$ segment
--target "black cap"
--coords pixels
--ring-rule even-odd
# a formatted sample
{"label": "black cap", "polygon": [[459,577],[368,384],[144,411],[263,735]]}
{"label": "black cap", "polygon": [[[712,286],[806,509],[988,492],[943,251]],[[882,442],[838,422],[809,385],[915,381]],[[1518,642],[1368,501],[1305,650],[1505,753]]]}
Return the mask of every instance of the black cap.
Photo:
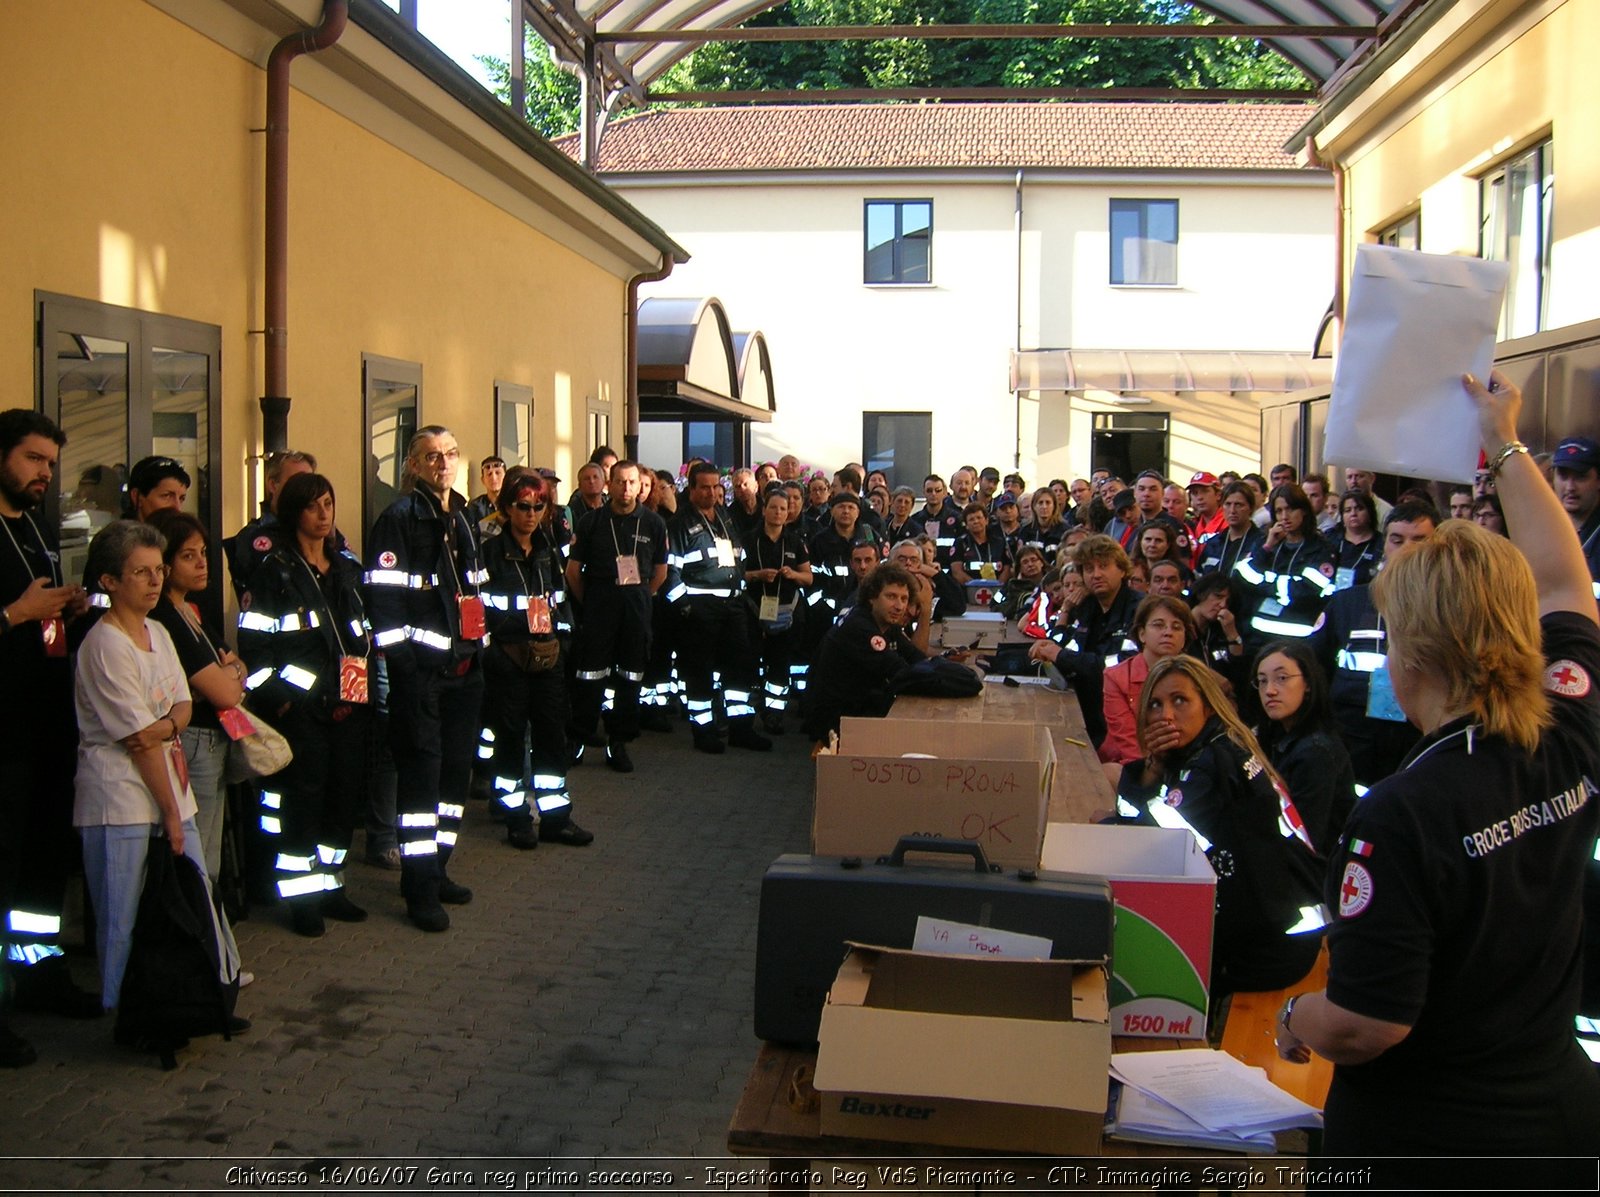
{"label": "black cap", "polygon": [[852,491],[846,489],[838,492],[831,496],[829,503],[830,508],[846,502],[856,505],[859,509],[861,502],[860,498]]}

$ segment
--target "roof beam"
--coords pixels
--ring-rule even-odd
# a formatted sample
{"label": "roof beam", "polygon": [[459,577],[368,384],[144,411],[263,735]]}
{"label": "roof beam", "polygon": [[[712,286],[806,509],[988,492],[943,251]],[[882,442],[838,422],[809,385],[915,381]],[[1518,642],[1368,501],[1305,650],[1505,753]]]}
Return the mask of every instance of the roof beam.
{"label": "roof beam", "polygon": [[1046,87],[1026,88],[964,88],[908,87],[902,88],[793,89],[758,91],[704,91],[670,92],[649,90],[648,101],[658,102],[737,104],[866,102],[881,100],[932,100],[973,101],[1061,99],[1111,101],[1169,101],[1260,100],[1303,101],[1316,98],[1313,90]]}
{"label": "roof beam", "polygon": [[[572,0],[543,0],[550,10],[561,19],[580,43],[587,43],[598,51],[599,64],[620,89],[625,91],[635,103],[642,104],[646,92],[630,70],[619,61],[615,52],[597,33],[592,23],[585,19]],[[584,62],[586,54],[578,60]]]}
{"label": "roof beam", "polygon": [[1308,39],[1330,38],[1366,41],[1377,36],[1372,26],[1352,25],[1211,24],[1205,25],[1088,24],[965,24],[953,25],[778,26],[675,30],[663,29],[596,33],[599,43],[668,44],[699,44],[723,42],[790,42],[904,40],[1046,40],[1081,39],[1201,38]]}

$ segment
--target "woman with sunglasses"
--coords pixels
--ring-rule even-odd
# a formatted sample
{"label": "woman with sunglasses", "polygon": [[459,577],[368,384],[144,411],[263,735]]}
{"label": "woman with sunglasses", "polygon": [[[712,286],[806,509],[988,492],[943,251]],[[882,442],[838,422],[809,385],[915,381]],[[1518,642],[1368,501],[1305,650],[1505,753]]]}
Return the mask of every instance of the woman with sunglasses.
{"label": "woman with sunglasses", "polygon": [[489,643],[484,657],[487,720],[493,746],[493,784],[496,798],[507,811],[507,842],[518,849],[535,850],[542,839],[577,847],[591,843],[594,836],[571,820],[571,800],[567,787],[569,705],[561,642],[565,595],[560,546],[552,543],[547,484],[536,472],[524,471],[507,476],[497,500],[505,531],[485,546],[484,567],[489,577],[483,587]]}
{"label": "woman with sunglasses", "polygon": [[1268,646],[1255,658],[1253,682],[1265,720],[1257,734],[1270,762],[1284,781],[1320,861],[1325,862],[1357,797],[1352,762],[1333,724],[1328,683],[1309,643],[1302,641],[1281,641]]}
{"label": "woman with sunglasses", "polygon": [[287,903],[294,931],[305,937],[322,937],[328,920],[362,922],[368,913],[347,896],[342,878],[359,802],[367,789],[371,708],[369,700],[370,632],[363,600],[363,565],[349,550],[335,547],[335,492],[327,477],[313,473],[292,476],[278,494],[277,509],[283,540],[252,573],[239,616],[239,648],[249,671],[246,681],[251,708],[270,720],[290,743],[294,758],[286,770],[263,781],[263,830],[276,839],[277,894]]}

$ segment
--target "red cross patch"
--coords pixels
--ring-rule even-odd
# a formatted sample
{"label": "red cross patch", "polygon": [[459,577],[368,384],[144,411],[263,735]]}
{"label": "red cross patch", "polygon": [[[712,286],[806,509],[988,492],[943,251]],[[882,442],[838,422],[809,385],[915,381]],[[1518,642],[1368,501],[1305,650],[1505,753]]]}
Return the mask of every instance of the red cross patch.
{"label": "red cross patch", "polygon": [[267,552],[273,547],[273,543],[270,537],[264,535],[256,537],[252,542],[252,548],[258,552]]}
{"label": "red cross patch", "polygon": [[378,563],[381,568],[389,569],[394,567],[397,563],[397,557],[392,551],[383,551],[378,558]]}
{"label": "red cross patch", "polygon": [[1592,687],[1589,675],[1585,669],[1571,660],[1564,659],[1548,665],[1543,678],[1544,688],[1549,692],[1572,698],[1581,698],[1587,695]]}
{"label": "red cross patch", "polygon": [[885,651],[887,647],[887,643],[884,637],[880,635],[874,635],[869,642],[874,651]]}
{"label": "red cross patch", "polygon": [[1181,789],[1171,788],[1168,791],[1164,800],[1167,805],[1174,808],[1180,806],[1183,800],[1184,796]]}
{"label": "red cross patch", "polygon": [[1366,866],[1354,861],[1347,863],[1339,890],[1339,913],[1342,918],[1353,918],[1360,914],[1369,906],[1373,896],[1374,887],[1371,875]]}

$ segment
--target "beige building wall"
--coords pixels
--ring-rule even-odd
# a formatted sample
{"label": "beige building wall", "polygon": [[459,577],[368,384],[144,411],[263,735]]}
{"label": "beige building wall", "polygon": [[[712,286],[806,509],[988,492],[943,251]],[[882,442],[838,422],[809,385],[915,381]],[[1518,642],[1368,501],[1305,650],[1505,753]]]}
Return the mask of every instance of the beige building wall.
{"label": "beige building wall", "polygon": [[1479,247],[1479,177],[1511,154],[1548,137],[1553,145],[1556,176],[1547,328],[1561,327],[1600,316],[1600,165],[1600,139],[1594,124],[1600,109],[1600,78],[1592,59],[1600,41],[1600,4],[1585,0],[1514,5],[1493,0],[1470,0],[1441,23],[1432,55],[1370,85],[1359,115],[1345,116],[1317,141],[1320,149],[1348,166],[1345,262],[1352,261],[1355,246],[1408,213],[1421,210],[1422,248],[1429,252],[1477,255]]}
{"label": "beige building wall", "polygon": [[[584,412],[591,400],[612,405],[614,430],[621,432],[626,277],[660,261],[645,241],[620,237],[614,253],[578,252],[548,214],[536,223],[450,158],[453,150],[384,113],[312,58],[298,61],[291,101],[289,307],[290,442],[315,452],[338,489],[348,532],[355,538],[367,437],[362,423],[361,356],[364,351],[422,364],[422,421],[451,425],[464,451],[459,489],[476,488],[475,460],[494,449],[493,383],[498,379],[533,388],[536,456],[569,478],[586,453]],[[222,487],[225,533],[239,527],[257,500],[262,374],[261,294],[263,156],[264,60],[277,34],[248,25],[224,0],[168,4],[241,43],[233,48],[141,0],[7,0],[0,50],[0,204],[8,229],[0,250],[0,385],[5,405],[32,406],[35,396],[32,305],[35,289],[158,312],[221,327],[223,460],[214,464]],[[352,52],[370,53],[371,39],[351,25]]]}

